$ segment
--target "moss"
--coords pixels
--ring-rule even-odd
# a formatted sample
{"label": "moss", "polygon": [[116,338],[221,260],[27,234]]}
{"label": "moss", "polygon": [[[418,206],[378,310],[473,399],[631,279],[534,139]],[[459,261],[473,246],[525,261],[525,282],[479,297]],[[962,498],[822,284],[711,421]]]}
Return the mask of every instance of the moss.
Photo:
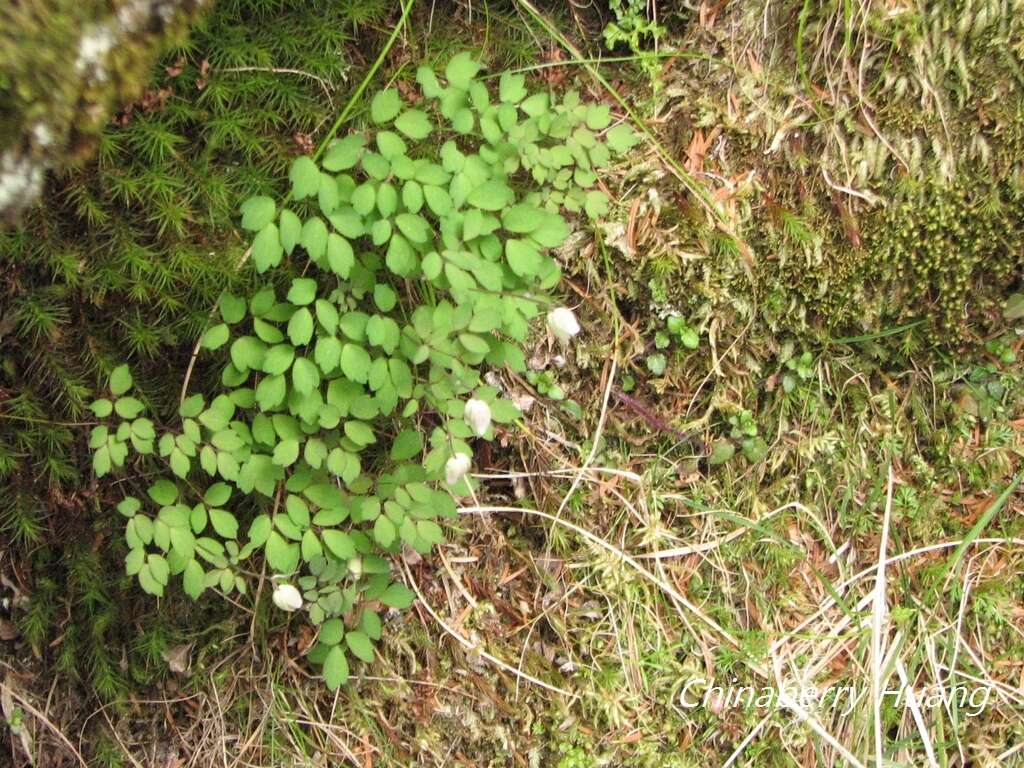
{"label": "moss", "polygon": [[[661,203],[641,200],[634,225],[636,250],[617,257],[634,276],[623,288],[632,306],[677,311],[716,326],[720,337],[741,333],[753,310],[773,333],[784,330],[809,340],[874,332],[916,317],[935,318],[926,341],[959,344],[979,319],[986,319],[973,334],[987,330],[992,309],[1012,288],[1021,270],[1020,193],[1024,178],[1024,67],[1024,15],[992,15],[992,3],[976,0],[936,3],[922,11],[907,5],[894,14],[872,5],[861,19],[845,19],[843,3],[774,3],[766,16],[738,6],[712,28],[691,27],[680,48],[713,52],[717,60],[671,61],[658,111],[664,138],[674,157],[688,158],[695,147],[706,182],[720,193],[749,254],[687,215],[688,203],[674,191],[674,181],[640,165],[628,173],[622,190],[653,186]],[[718,29],[745,28],[756,45],[751,63],[747,47]],[[624,238],[609,225],[605,242],[621,252]],[[855,81],[837,74],[857,70]]]}
{"label": "moss", "polygon": [[[91,417],[85,407],[113,366],[131,358],[144,397],[159,414],[174,413],[190,350],[221,290],[248,279],[235,269],[246,247],[232,227],[239,200],[272,187],[301,145],[292,134],[312,135],[345,97],[350,62],[344,53],[353,28],[333,2],[265,0],[225,0],[200,20],[189,40],[138,76],[148,86],[140,100],[119,89],[116,120],[101,118],[95,132],[96,153],[80,165],[51,174],[44,187],[44,202],[29,207],[18,225],[0,230],[0,274],[5,288],[0,311],[0,549],[36,553],[24,570],[36,586],[32,604],[21,617],[25,637],[62,680],[78,680],[101,698],[115,698],[133,684],[130,678],[160,676],[166,665],[138,662],[132,646],[139,628],[145,635],[159,618],[122,575],[119,526],[107,502],[108,489],[91,481],[84,441]],[[88,600],[68,576],[84,562],[103,598]],[[70,627],[80,627],[58,646],[48,647]],[[273,71],[268,65],[307,72],[309,77]],[[201,365],[192,376],[196,386],[208,375]],[[123,653],[132,662],[127,674],[118,665]],[[97,563],[87,557],[92,546],[103,556]]]}
{"label": "moss", "polygon": [[914,199],[892,207],[881,216],[877,230],[869,234],[870,268],[860,275],[866,280],[888,281],[895,287],[887,298],[894,319],[903,319],[922,314],[930,319],[931,341],[959,342],[965,336],[968,320],[976,318],[997,303],[1004,289],[1024,263],[1024,196],[1006,183],[993,188],[962,182],[953,185],[933,184],[925,186]]}
{"label": "moss", "polygon": [[149,80],[153,65],[169,44],[179,39],[203,3],[199,0],[123,0],[113,3],[85,0],[31,0],[7,4],[0,10],[0,156],[0,218],[14,218],[41,192],[44,170],[80,162],[91,153],[111,111],[137,97]]}

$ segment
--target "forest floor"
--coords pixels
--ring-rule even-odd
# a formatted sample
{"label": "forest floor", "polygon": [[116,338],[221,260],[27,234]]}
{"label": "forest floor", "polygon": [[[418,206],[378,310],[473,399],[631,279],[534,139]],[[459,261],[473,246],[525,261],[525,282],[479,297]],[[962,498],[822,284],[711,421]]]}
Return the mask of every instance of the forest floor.
{"label": "forest floor", "polygon": [[[565,275],[560,289],[583,329],[564,352],[538,331],[528,352],[528,375],[499,374],[500,386],[523,406],[523,424],[504,431],[482,474],[481,514],[466,510],[433,555],[405,561],[418,601],[386,624],[376,663],[357,670],[348,686],[330,694],[301,658],[306,628],[253,607],[257,594],[223,609],[166,598],[159,620],[147,598],[128,585],[64,601],[60,593],[108,560],[103,529],[82,527],[89,549],[44,587],[50,544],[18,545],[0,564],[10,618],[0,621],[0,690],[7,727],[0,764],[119,766],[645,766],[877,766],[880,747],[887,765],[982,766],[1024,764],[1024,502],[1019,492],[1024,434],[1019,285],[1024,249],[1024,12],[1009,2],[942,2],[925,12],[901,3],[703,3],[693,12],[660,7],[662,31],[607,51],[600,36],[611,15],[518,3],[419,8],[386,62],[384,77],[411,83],[416,65],[467,48],[480,51],[494,72],[514,68],[555,90],[573,89],[648,127],[651,135],[602,181],[614,204],[597,226],[580,228],[558,255]],[[82,625],[81,606],[115,599],[137,602],[122,632]],[[69,636],[95,633],[108,647],[109,689],[98,681],[94,651],[79,668]],[[348,70],[324,87],[348,89],[366,58],[353,40]],[[380,36],[393,20],[386,9],[357,29]],[[187,60],[213,59],[200,36]],[[315,125],[293,141],[316,141]],[[274,25],[270,12],[246,23]]]}

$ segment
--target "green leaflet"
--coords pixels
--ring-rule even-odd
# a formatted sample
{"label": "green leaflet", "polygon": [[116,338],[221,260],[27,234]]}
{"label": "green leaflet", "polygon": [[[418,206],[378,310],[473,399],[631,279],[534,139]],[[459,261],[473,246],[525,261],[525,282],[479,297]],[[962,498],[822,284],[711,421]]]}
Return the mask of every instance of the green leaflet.
{"label": "green leaflet", "polygon": [[368,663],[374,660],[373,644],[364,632],[358,631],[353,631],[345,633],[345,641],[349,648],[356,657]]}
{"label": "green leaflet", "polygon": [[509,239],[506,243],[506,255],[509,265],[516,274],[523,276],[536,275],[542,264],[542,259],[535,245],[526,240]]}
{"label": "green leaflet", "polygon": [[397,116],[402,107],[401,98],[396,88],[390,88],[376,94],[372,100],[370,108],[371,120],[375,123],[380,124],[389,122]]}
{"label": "green leaflet", "polygon": [[328,651],[323,666],[323,672],[326,685],[331,690],[335,690],[340,686],[347,682],[349,675],[349,668],[344,650],[340,646],[336,645]]}
{"label": "green leaflet", "polygon": [[292,184],[292,194],[295,199],[299,200],[316,194],[319,188],[320,178],[320,170],[309,156],[301,156],[293,162],[289,175],[289,179]]}
{"label": "green leaflet", "polygon": [[[219,348],[225,344],[229,339],[230,331],[226,324],[219,324],[207,330],[202,339],[202,346],[207,349],[214,350]],[[102,414],[95,414],[98,416]]]}
{"label": "green leaflet", "polygon": [[343,346],[340,357],[340,366],[345,376],[354,382],[365,383],[368,379],[371,360],[369,355],[363,347],[350,343]]}
{"label": "green leaflet", "polygon": [[479,70],[480,66],[468,52],[462,52],[451,59],[445,69],[445,77],[451,85],[464,90],[468,89],[473,78]]}
{"label": "green leaflet", "polygon": [[320,373],[316,364],[312,361],[305,358],[299,358],[295,360],[292,369],[293,386],[298,394],[302,395],[307,394],[313,391],[320,383]]}
{"label": "green leaflet", "polygon": [[364,140],[361,134],[351,134],[343,139],[333,142],[326,153],[323,160],[323,166],[327,171],[336,172],[346,170],[356,165],[360,159],[364,145]]}
{"label": "green leaflet", "polygon": [[328,237],[327,248],[328,263],[332,271],[344,279],[348,277],[355,262],[353,250],[347,240],[332,232]]}
{"label": "green leaflet", "polygon": [[328,230],[323,220],[318,217],[313,217],[305,222],[302,228],[300,238],[300,243],[307,252],[311,259],[316,260],[320,258],[324,253],[327,245],[328,235]]}
{"label": "green leaflet", "polygon": [[391,239],[386,256],[386,264],[393,273],[402,277],[411,275],[417,266],[417,259],[414,251],[408,240],[400,234],[394,234]]}
{"label": "green leaflet", "polygon": [[301,346],[308,343],[312,337],[314,326],[312,314],[307,307],[302,307],[294,313],[289,321],[287,329],[288,335],[291,341],[294,346]]}
{"label": "green leaflet", "polygon": [[608,147],[615,152],[620,154],[626,152],[638,143],[640,139],[629,125],[624,123],[616,126],[608,132],[606,138]]}
{"label": "green leaflet", "polygon": [[276,205],[273,199],[265,196],[255,196],[245,201],[240,208],[242,215],[241,227],[251,231],[258,231],[274,220],[276,213]]}
{"label": "green leaflet", "polygon": [[286,297],[288,301],[294,304],[303,306],[311,303],[316,299],[317,286],[315,280],[307,278],[297,278],[292,281],[292,285]]}
{"label": "green leaflet", "polygon": [[405,112],[396,119],[394,123],[395,128],[410,138],[416,140],[420,140],[424,139],[431,133],[433,126],[427,114],[419,109],[412,109]]}
{"label": "green leaflet", "polygon": [[277,266],[280,262],[284,252],[280,239],[277,226],[273,223],[267,223],[253,241],[252,250],[252,257],[258,271],[263,272],[272,267]]}
{"label": "green leaflet", "polygon": [[486,211],[500,211],[511,203],[514,199],[514,193],[503,180],[489,180],[474,188],[467,198],[468,204]]}

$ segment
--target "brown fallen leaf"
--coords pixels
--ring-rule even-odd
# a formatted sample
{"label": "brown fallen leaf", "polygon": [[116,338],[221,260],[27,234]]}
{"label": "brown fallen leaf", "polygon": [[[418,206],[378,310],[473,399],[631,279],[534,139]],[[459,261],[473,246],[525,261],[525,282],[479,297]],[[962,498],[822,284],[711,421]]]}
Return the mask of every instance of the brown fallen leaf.
{"label": "brown fallen leaf", "polygon": [[20,633],[16,625],[9,620],[0,618],[0,641],[10,641],[19,637]]}
{"label": "brown fallen leaf", "polygon": [[176,77],[181,74],[184,69],[185,61],[184,57],[179,57],[174,64],[165,68],[166,74],[170,77]]}
{"label": "brown fallen leaf", "polygon": [[297,642],[297,649],[300,654],[305,654],[314,643],[316,638],[316,634],[313,628],[307,624],[303,624],[299,630]]}
{"label": "brown fallen leaf", "polygon": [[702,173],[704,169],[704,160],[706,152],[712,140],[712,136],[705,137],[704,132],[698,128],[694,132],[690,143],[686,151],[687,159],[684,166],[689,173],[694,174]]}
{"label": "brown fallen leaf", "polygon": [[188,643],[175,646],[164,651],[162,656],[172,673],[183,675],[189,671],[191,664],[191,660],[190,653],[194,643]]}

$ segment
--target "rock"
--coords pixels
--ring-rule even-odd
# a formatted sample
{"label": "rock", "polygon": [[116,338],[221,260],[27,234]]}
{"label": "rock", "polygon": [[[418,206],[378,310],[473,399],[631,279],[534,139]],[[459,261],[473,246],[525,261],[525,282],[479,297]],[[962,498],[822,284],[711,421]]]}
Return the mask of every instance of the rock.
{"label": "rock", "polygon": [[112,111],[134,100],[149,82],[156,61],[170,43],[180,40],[206,0],[118,0],[108,3],[84,3],[77,0],[38,0],[0,4],[0,221],[13,221],[40,196],[46,171],[80,163],[91,155]]}

